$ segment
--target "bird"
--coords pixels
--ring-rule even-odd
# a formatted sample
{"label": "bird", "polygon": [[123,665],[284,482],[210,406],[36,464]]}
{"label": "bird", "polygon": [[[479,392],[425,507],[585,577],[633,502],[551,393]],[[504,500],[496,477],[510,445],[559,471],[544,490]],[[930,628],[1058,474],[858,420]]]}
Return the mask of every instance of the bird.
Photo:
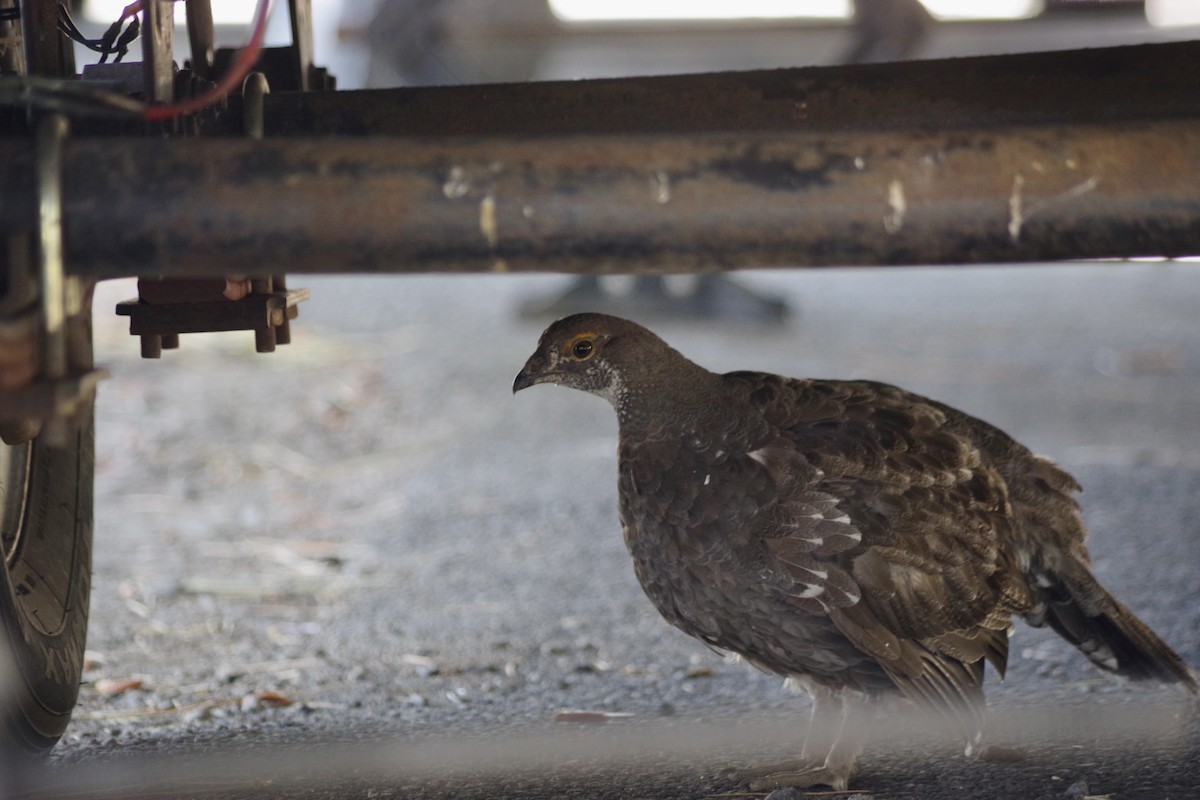
{"label": "bird", "polygon": [[1013,618],[1051,627],[1100,669],[1132,679],[1177,684],[1195,695],[1198,677],[1177,653],[1098,582],[1090,570],[1075,478],[1048,458],[1038,456],[995,426],[937,401],[879,381],[793,378],[749,370],[717,374],[694,363],[649,330],[624,318],[584,312],[551,323],[513,382],[513,393],[545,382],[588,392],[608,400],[617,413],[619,519],[636,576],[653,605],[669,623],[705,643],[812,693],[812,719],[798,759],[738,774],[755,790],[823,785],[846,791],[863,746],[863,726],[853,723],[889,697],[906,699],[948,720],[971,748],[979,743],[984,722],[984,663],[1005,675]]}

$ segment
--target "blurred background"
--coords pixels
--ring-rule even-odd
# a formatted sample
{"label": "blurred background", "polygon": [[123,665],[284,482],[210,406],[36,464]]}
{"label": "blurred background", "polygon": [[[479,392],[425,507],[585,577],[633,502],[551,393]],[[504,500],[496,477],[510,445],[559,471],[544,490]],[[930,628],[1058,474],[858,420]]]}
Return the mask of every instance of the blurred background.
{"label": "blurred background", "polygon": [[[316,59],[337,76],[340,89],[377,88],[399,85],[547,80],[801,66],[840,63],[853,50],[853,0],[465,0],[313,0]],[[902,2],[868,0],[862,4],[868,14],[898,27],[919,3],[939,23],[908,57],[928,58],[1101,46],[1194,37],[1200,19],[1200,5],[1188,0],[915,0]],[[213,0],[214,18],[227,45],[244,40],[254,4],[240,0]],[[83,15],[100,31],[116,18],[125,4],[122,0],[82,0]],[[267,44],[288,42],[286,5],[276,2]],[[184,25],[181,6],[176,21]]]}

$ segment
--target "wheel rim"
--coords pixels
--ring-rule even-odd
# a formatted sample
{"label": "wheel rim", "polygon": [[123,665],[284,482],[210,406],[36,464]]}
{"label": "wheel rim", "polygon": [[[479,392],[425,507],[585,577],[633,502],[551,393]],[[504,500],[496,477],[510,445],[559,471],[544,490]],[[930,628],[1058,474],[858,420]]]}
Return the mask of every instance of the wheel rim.
{"label": "wheel rim", "polygon": [[8,446],[0,443],[0,550],[3,554],[5,569],[10,568],[19,554],[29,493],[31,473],[31,444]]}

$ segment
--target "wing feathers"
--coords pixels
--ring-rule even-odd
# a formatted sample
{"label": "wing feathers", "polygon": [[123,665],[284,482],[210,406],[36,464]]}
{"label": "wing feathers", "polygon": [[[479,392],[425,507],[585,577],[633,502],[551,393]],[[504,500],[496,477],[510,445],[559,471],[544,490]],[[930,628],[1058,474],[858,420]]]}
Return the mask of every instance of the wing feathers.
{"label": "wing feathers", "polygon": [[[1010,534],[1010,508],[1004,483],[970,439],[949,429],[945,410],[885,385],[796,381],[742,373],[740,379],[757,382],[752,397],[778,432],[767,443],[747,450],[744,457],[769,475],[779,494],[775,501],[764,505],[749,526],[751,540],[762,543],[769,568],[787,577],[781,580],[797,606],[812,614],[827,614],[854,645],[878,660],[901,689],[931,704],[970,710],[981,697],[982,664],[986,659],[1003,675],[1007,660],[1008,618],[1028,597],[1002,559],[1001,538]],[[1062,483],[1060,475],[1047,470],[1047,478]],[[976,721],[977,713],[971,710],[962,719]]]}

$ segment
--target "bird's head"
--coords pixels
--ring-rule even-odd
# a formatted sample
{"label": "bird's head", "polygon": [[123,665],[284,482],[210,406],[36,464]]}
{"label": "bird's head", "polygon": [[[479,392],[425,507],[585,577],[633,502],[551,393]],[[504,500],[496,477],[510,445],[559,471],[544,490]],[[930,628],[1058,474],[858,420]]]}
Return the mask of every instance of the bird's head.
{"label": "bird's head", "polygon": [[600,314],[577,314],[559,320],[548,327],[541,337],[536,350],[516,377],[513,387],[514,392],[541,383],[552,383],[593,393],[613,400],[622,382],[619,355],[624,348],[621,342],[622,334],[649,332],[625,320]]}
{"label": "bird's head", "polygon": [[552,323],[541,336],[537,349],[516,377],[513,392],[541,383],[552,383],[589,392],[606,398],[616,406],[625,388],[642,383],[653,365],[663,366],[663,356],[682,359],[651,331],[627,320],[601,314],[588,313],[569,316]]}

